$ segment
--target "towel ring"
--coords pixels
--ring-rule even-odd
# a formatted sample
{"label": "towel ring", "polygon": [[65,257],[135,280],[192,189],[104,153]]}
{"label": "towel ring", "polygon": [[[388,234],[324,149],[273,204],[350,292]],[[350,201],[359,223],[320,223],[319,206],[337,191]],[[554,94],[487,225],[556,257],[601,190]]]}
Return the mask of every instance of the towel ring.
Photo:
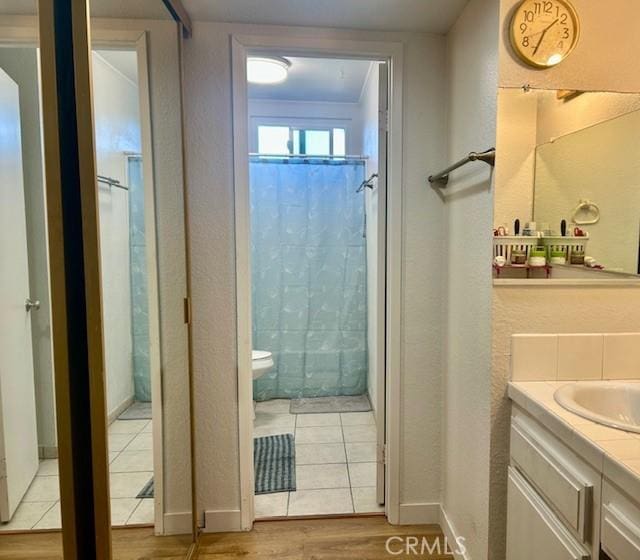
{"label": "towel ring", "polygon": [[[598,205],[588,200],[580,200],[579,204],[577,205],[572,214],[572,223],[575,223],[577,225],[592,225],[598,223],[600,219],[600,210]],[[581,211],[592,212],[594,216],[592,219],[578,219],[577,216]]]}

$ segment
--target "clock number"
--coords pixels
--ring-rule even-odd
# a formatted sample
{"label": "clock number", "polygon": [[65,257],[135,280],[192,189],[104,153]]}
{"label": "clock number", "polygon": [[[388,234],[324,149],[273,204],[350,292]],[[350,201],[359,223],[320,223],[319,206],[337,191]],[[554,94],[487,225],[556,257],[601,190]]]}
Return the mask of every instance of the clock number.
{"label": "clock number", "polygon": [[522,46],[524,47],[528,47],[530,43],[529,37],[523,37],[522,42]]}
{"label": "clock number", "polygon": [[526,10],[523,15],[524,15],[524,21],[527,22],[533,22],[534,20],[534,11],[530,10]]}
{"label": "clock number", "polygon": [[526,23],[522,23],[520,26],[521,33],[524,34],[526,32],[527,28],[527,27]]}
{"label": "clock number", "polygon": [[544,4],[544,13],[548,14],[552,12],[553,2],[549,1],[545,1]]}
{"label": "clock number", "polygon": [[566,25],[567,23],[568,18],[568,14],[564,13],[560,18],[560,24],[562,25]]}
{"label": "clock number", "polygon": [[569,30],[565,26],[562,37],[564,39],[569,39],[570,37]]}

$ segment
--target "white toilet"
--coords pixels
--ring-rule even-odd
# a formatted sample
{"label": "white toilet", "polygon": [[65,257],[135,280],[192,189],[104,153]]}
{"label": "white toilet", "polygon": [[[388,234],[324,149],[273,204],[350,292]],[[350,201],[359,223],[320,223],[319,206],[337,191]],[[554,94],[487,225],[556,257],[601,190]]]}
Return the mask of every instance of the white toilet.
{"label": "white toilet", "polygon": [[[253,350],[252,353],[252,367],[253,379],[256,380],[273,368],[274,364],[272,353],[267,351]],[[253,419],[255,419],[255,412],[256,402],[254,401]]]}
{"label": "white toilet", "polygon": [[272,353],[267,351],[253,350],[252,353],[252,365],[253,379],[256,380],[273,368],[274,364]]}

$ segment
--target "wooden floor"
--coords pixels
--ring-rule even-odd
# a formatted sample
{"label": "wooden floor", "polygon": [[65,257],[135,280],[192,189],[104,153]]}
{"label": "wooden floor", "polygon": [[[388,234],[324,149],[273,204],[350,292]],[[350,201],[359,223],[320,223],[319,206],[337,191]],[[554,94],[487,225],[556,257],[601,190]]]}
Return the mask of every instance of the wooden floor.
{"label": "wooden floor", "polygon": [[[384,517],[363,518],[269,521],[255,523],[254,530],[248,533],[204,534],[200,540],[198,560],[245,559],[267,560],[371,560],[399,558],[416,558],[436,560],[453,559],[451,555],[424,552],[419,554],[389,554],[385,547],[388,537],[416,536],[422,543],[422,537],[426,537],[430,547],[435,539],[441,539],[441,551],[444,552],[444,539],[438,526],[391,526]],[[392,551],[396,552],[402,549],[404,543],[396,538],[390,545]]]}
{"label": "wooden floor", "polygon": [[[113,560],[183,560],[190,549],[191,537],[155,537],[152,529],[143,529],[125,528],[112,531],[113,551]],[[0,534],[0,560],[63,560],[60,533],[37,533],[14,535]]]}
{"label": "wooden floor", "polygon": [[[198,560],[223,560],[244,559],[267,560],[372,560],[398,558],[416,558],[436,560],[453,560],[452,556],[444,554],[444,540],[438,525],[390,526],[383,517],[272,521],[256,522],[252,532],[239,533],[203,534],[200,541]],[[154,537],[152,529],[120,529],[113,532],[114,560],[183,560],[189,548],[190,539],[186,537]],[[60,535],[56,533],[41,534],[0,535],[0,560],[62,560]],[[393,553],[403,549],[406,536],[415,537],[420,544],[425,536],[432,550],[436,539],[440,539],[442,553],[421,551],[418,543],[418,554],[388,554],[386,547],[388,537],[398,537],[390,545]]]}

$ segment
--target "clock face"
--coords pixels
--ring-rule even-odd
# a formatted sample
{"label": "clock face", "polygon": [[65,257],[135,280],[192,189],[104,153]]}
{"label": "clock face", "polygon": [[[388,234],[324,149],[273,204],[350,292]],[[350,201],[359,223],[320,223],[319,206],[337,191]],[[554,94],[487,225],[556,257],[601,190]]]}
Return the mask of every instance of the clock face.
{"label": "clock face", "polygon": [[511,24],[511,39],[512,45],[519,57],[529,65],[540,68],[544,68],[554,66],[563,61],[573,49],[578,41],[579,31],[579,21],[575,10],[568,0],[523,0],[514,15]]}

